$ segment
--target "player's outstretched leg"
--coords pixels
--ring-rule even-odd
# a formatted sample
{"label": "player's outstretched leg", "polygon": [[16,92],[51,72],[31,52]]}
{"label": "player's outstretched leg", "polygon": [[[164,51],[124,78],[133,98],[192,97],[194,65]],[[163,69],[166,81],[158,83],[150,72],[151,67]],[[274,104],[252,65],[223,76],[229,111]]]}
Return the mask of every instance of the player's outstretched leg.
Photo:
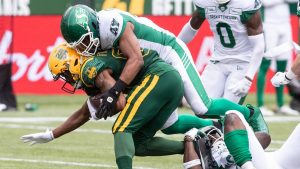
{"label": "player's outstretched leg", "polygon": [[225,115],[225,112],[229,110],[236,110],[240,112],[249,123],[255,132],[262,132],[269,133],[268,127],[263,117],[259,108],[254,107],[250,105],[245,106],[239,105],[228,100],[224,99],[212,99],[211,103],[208,107],[208,111],[204,114],[207,115]]}
{"label": "player's outstretched leg", "polygon": [[194,128],[200,129],[200,128],[208,126],[214,126],[218,128],[221,128],[221,124],[217,123],[219,122],[214,122],[213,120],[209,119],[205,119],[199,118],[193,115],[187,114],[182,114],[178,116],[178,120],[173,124],[169,127],[162,130],[163,133],[166,134],[177,134],[181,133],[181,134],[185,133],[191,129]]}

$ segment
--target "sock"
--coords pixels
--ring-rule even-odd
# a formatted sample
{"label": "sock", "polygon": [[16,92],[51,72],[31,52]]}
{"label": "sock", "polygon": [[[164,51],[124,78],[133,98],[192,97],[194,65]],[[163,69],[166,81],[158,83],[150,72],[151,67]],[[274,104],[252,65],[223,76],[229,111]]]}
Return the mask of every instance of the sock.
{"label": "sock", "polygon": [[160,137],[153,137],[135,146],[136,148],[136,152],[134,153],[138,156],[161,156],[179,154],[183,154],[184,150],[184,143],[181,141],[170,140]]}
{"label": "sock", "polygon": [[183,115],[179,115],[178,119],[174,124],[167,128],[161,131],[165,134],[179,134],[179,133],[183,134],[187,132],[189,130],[193,128],[197,128],[198,129],[206,126],[210,126],[213,125],[213,120],[207,119],[205,119],[199,118],[193,115],[185,114],[181,114]]}
{"label": "sock", "polygon": [[239,105],[243,105],[243,104],[246,99],[247,95],[243,97],[242,97],[238,103]]}
{"label": "sock", "polygon": [[114,134],[114,145],[116,161],[117,164],[119,169],[132,169],[132,159],[134,155],[135,151],[133,139],[131,133],[119,132],[118,132]]}
{"label": "sock", "polygon": [[230,132],[225,134],[224,139],[226,145],[230,153],[233,157],[235,161],[238,166],[241,166],[248,161],[252,161],[252,157],[249,148],[249,142],[247,132],[246,130],[234,130]]}
{"label": "sock", "polygon": [[[276,89],[277,107],[278,105],[279,109],[282,105],[283,107],[284,101],[284,85],[280,85],[280,87],[276,87],[275,89]],[[287,60],[283,60],[279,61],[276,61],[277,67],[277,72],[284,72],[286,69],[287,64]]]}
{"label": "sock", "polygon": [[264,93],[266,77],[267,72],[271,63],[271,60],[270,60],[263,58],[262,63],[261,63],[257,77],[257,103],[258,107],[260,107],[264,105]]}
{"label": "sock", "polygon": [[242,113],[246,120],[248,120],[250,116],[250,109],[245,106],[239,105],[230,101],[226,99],[212,99],[211,105],[208,108],[208,110],[206,114],[204,115],[222,115],[224,116],[226,112],[226,111],[231,110],[236,110]]}

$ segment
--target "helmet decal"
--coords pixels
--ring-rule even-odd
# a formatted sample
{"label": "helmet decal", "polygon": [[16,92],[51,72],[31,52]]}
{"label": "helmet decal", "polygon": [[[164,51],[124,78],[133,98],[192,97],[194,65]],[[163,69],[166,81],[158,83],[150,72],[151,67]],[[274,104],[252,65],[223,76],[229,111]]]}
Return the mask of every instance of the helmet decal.
{"label": "helmet decal", "polygon": [[63,49],[58,49],[57,53],[56,53],[55,57],[60,60],[64,60],[67,59],[67,52],[68,54],[67,50]]}
{"label": "helmet decal", "polygon": [[77,24],[78,24],[85,29],[85,30],[90,31],[88,24],[88,20],[89,20],[87,13],[84,9],[80,8],[77,8],[75,12],[75,15]]}

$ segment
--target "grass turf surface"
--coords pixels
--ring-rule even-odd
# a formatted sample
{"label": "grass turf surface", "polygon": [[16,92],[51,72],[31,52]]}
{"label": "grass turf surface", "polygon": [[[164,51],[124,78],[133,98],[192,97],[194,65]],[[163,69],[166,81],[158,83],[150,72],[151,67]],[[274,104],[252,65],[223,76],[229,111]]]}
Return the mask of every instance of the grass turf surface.
{"label": "grass turf surface", "polygon": [[[55,169],[61,168],[65,169],[74,168],[78,169],[101,168],[116,168],[113,146],[113,137],[110,131],[113,121],[114,120],[94,122],[89,122],[83,126],[77,131],[66,135],[50,143],[41,145],[29,146],[23,143],[19,139],[21,135],[42,132],[47,128],[54,128],[60,124],[67,117],[80,107],[87,97],[75,95],[73,96],[39,96],[27,95],[25,96],[18,96],[19,111],[15,112],[6,112],[0,113],[0,129],[1,138],[0,141],[0,169]],[[182,155],[175,155],[163,157],[134,157],[134,167],[139,168],[159,168],[163,169],[168,168],[176,169],[182,168]],[[300,121],[295,120],[294,122],[269,122],[270,132],[274,141],[269,148],[269,150],[277,149],[289,135],[293,129]],[[40,107],[35,112],[26,112],[23,106],[27,103],[35,103]],[[271,95],[266,95],[266,105],[272,108],[277,108],[273,103],[275,98]],[[48,122],[42,121],[28,122],[28,117],[46,117],[49,121]],[[245,103],[250,103],[255,104],[254,95],[249,95]],[[182,135],[166,136],[171,139],[182,140]],[[191,113],[190,109],[180,109],[179,113]],[[20,117],[21,121],[12,121],[9,119],[16,119]],[[52,121],[50,117],[62,117]],[[6,118],[8,121],[2,120]],[[287,97],[287,101],[290,99]]]}

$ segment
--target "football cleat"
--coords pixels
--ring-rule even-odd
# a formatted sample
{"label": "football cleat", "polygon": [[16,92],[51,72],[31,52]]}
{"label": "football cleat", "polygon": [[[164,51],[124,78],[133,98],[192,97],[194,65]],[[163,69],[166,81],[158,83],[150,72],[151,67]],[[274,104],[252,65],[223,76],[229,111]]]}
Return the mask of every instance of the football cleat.
{"label": "football cleat", "polygon": [[252,128],[254,132],[262,132],[269,133],[269,130],[267,124],[264,119],[262,114],[259,108],[255,107],[251,106],[253,105],[248,104],[248,105],[245,106],[250,110],[250,113],[251,111],[249,119],[247,120],[249,124]]}

